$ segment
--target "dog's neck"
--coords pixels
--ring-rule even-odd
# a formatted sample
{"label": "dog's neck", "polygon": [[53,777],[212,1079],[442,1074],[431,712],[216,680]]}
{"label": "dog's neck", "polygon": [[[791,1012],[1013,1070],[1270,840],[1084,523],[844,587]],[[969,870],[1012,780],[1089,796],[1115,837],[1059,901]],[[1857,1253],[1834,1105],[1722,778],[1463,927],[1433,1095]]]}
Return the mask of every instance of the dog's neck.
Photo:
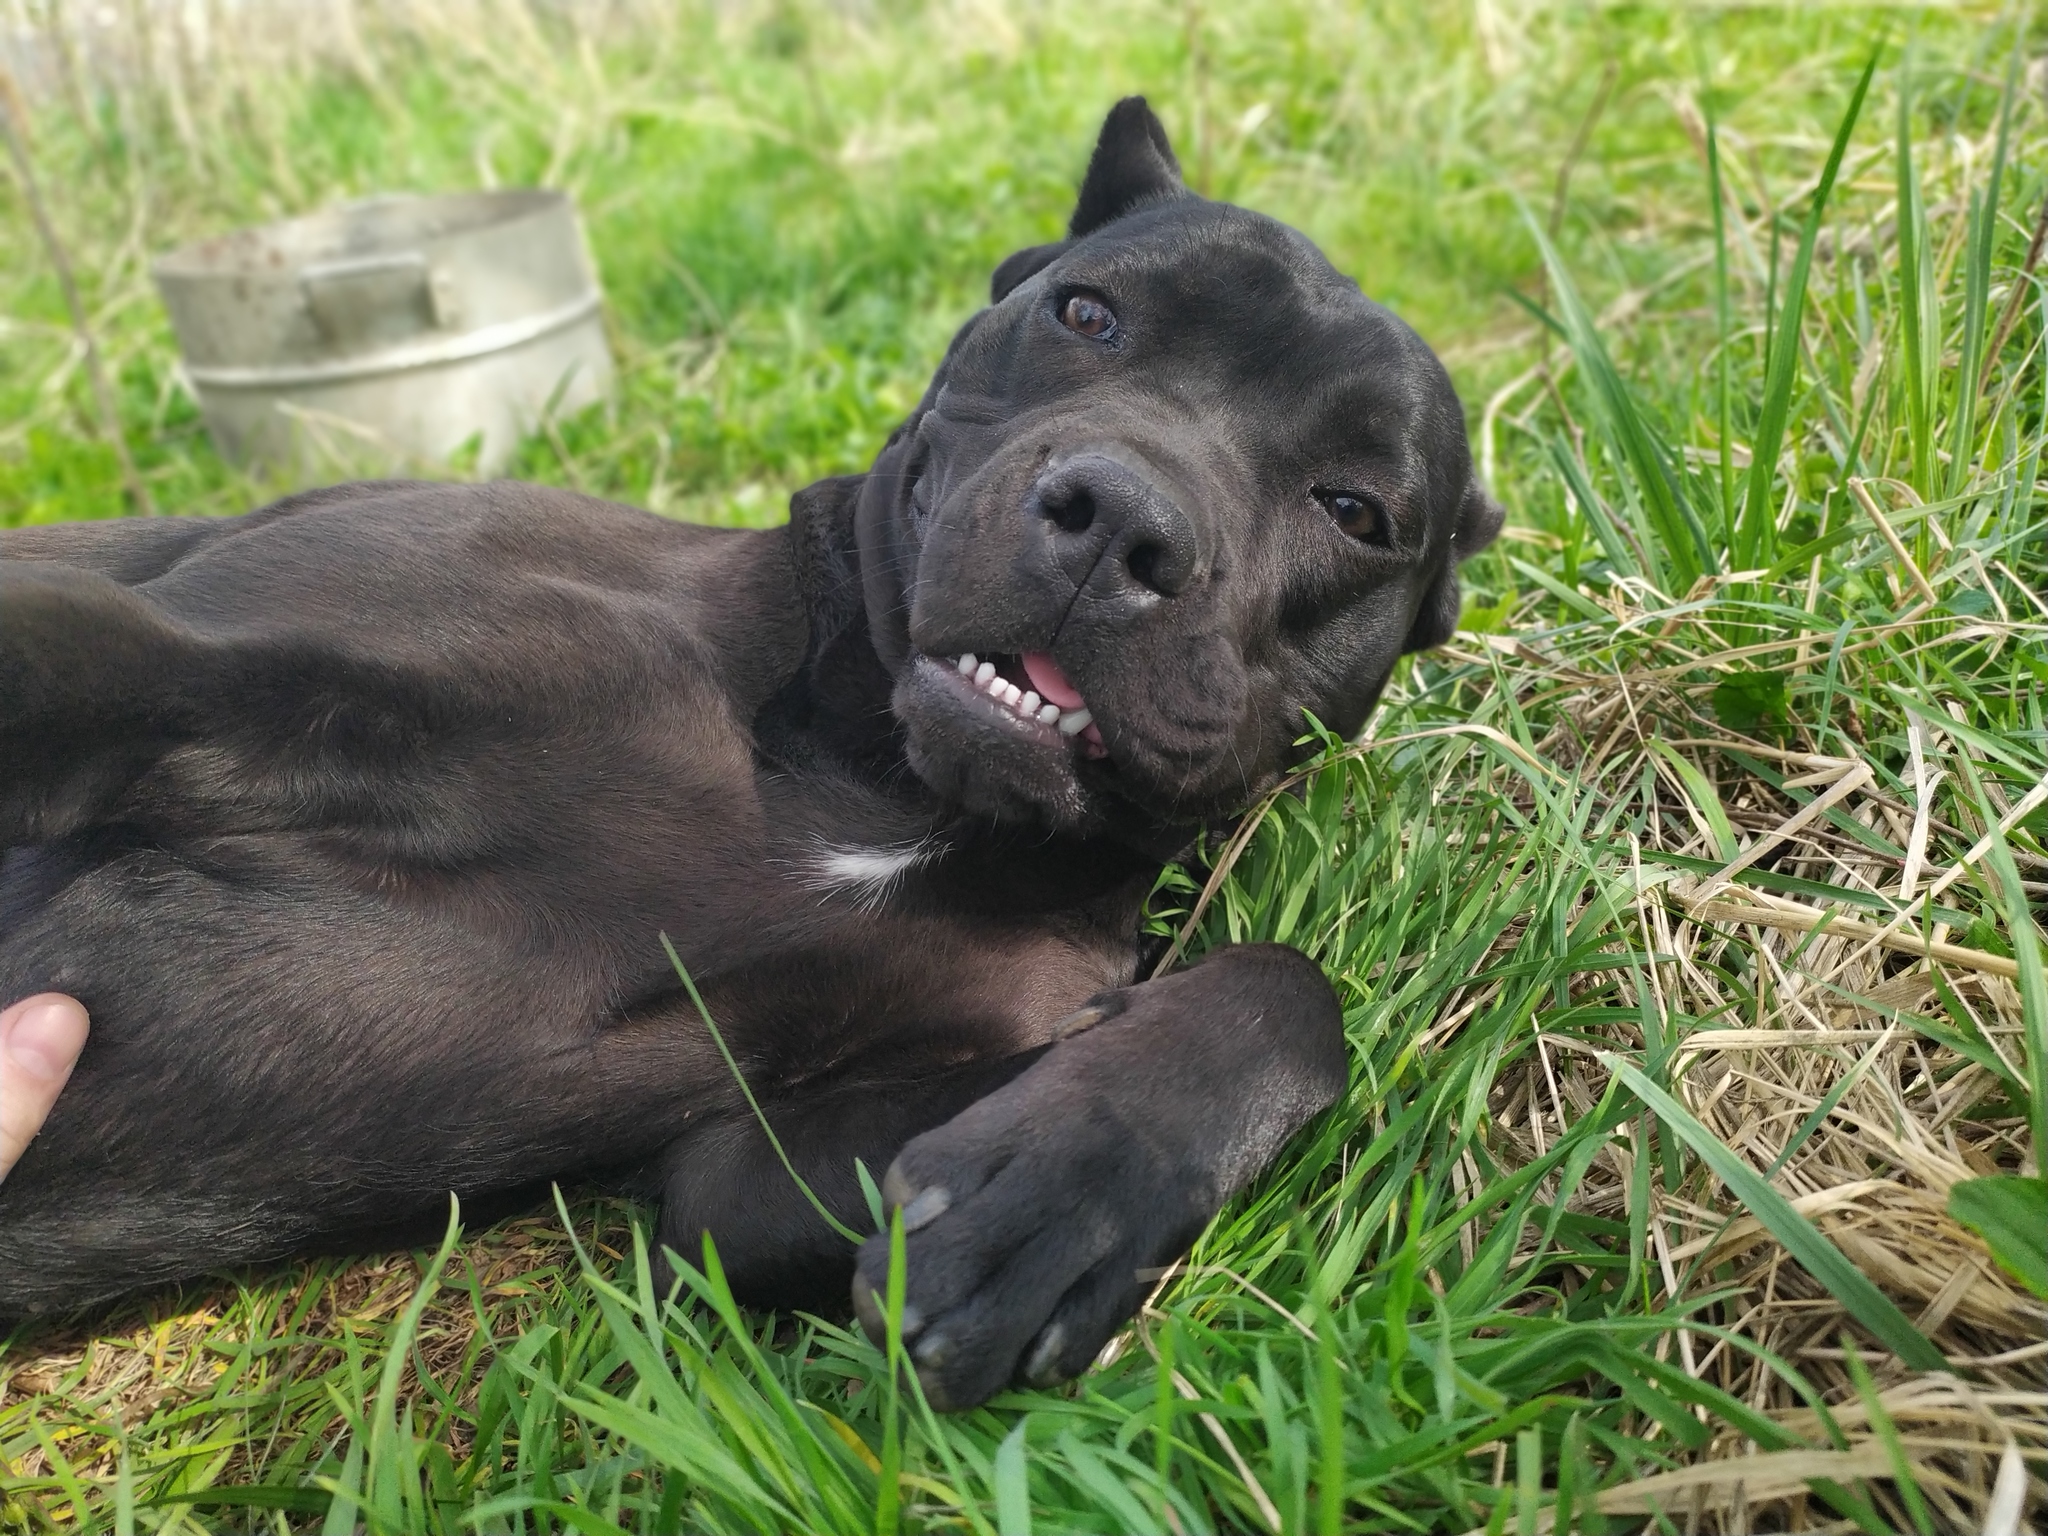
{"label": "dog's neck", "polygon": [[756,752],[787,772],[835,772],[905,801],[930,800],[929,793],[907,770],[903,733],[889,705],[892,682],[869,641],[852,516],[854,497],[864,476],[852,476],[818,482],[792,496],[790,524],[784,534],[795,599],[802,608],[809,634],[800,664],[761,706],[753,720]]}

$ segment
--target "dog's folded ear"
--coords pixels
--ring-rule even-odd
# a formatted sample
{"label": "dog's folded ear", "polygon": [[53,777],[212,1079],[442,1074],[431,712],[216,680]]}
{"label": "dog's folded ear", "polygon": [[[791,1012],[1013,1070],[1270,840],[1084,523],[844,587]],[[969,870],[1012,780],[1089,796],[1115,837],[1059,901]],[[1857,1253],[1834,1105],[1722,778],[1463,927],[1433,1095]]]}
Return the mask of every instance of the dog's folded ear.
{"label": "dog's folded ear", "polygon": [[1457,528],[1454,537],[1455,558],[1462,560],[1481,552],[1495,540],[1504,524],[1505,510],[1475,479],[1469,481],[1461,501]]}
{"label": "dog's folded ear", "polygon": [[1069,237],[1077,240],[1145,205],[1178,197],[1193,196],[1181,179],[1180,168],[1164,128],[1143,97],[1133,96],[1120,100],[1109,112],[1094,149],[1069,227]]}
{"label": "dog's folded ear", "polygon": [[1013,290],[1055,260],[1069,248],[1070,241],[1060,241],[1027,248],[1014,253],[999,264],[991,278],[991,304],[1000,303]]}
{"label": "dog's folded ear", "polygon": [[1448,641],[1456,631],[1461,614],[1461,592],[1457,572],[1457,563],[1478,553],[1492,543],[1504,523],[1504,508],[1474,480],[1469,480],[1460,503],[1450,559],[1418,609],[1403,649],[1409,652],[1428,649]]}
{"label": "dog's folded ear", "polygon": [[1446,642],[1455,633],[1461,613],[1461,592],[1454,562],[1449,563],[1418,608],[1403,647],[1404,653],[1429,649]]}
{"label": "dog's folded ear", "polygon": [[792,553],[797,583],[811,625],[813,649],[860,617],[862,593],[854,518],[859,497],[869,476],[861,474],[824,478],[793,493],[791,500]]}

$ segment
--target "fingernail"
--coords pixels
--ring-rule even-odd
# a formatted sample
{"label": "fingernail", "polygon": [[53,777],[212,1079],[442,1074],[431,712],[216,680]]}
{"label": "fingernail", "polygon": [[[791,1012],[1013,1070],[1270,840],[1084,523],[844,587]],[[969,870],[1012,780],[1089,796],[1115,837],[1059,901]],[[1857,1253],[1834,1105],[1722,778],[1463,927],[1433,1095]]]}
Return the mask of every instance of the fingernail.
{"label": "fingernail", "polygon": [[11,1057],[29,1076],[48,1082],[67,1075],[86,1036],[85,1022],[76,1008],[62,1003],[49,1003],[31,1009],[18,1018],[5,1043]]}

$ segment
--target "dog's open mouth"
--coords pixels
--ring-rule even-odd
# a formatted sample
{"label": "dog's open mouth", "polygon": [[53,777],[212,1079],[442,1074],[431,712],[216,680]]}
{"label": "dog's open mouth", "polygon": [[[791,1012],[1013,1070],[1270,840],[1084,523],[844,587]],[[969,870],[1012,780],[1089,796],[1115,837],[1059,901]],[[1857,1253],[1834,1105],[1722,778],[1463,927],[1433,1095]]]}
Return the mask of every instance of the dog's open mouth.
{"label": "dog's open mouth", "polygon": [[969,652],[953,658],[932,658],[944,664],[949,662],[962,684],[1014,719],[1077,742],[1081,754],[1092,759],[1108,755],[1100,731],[1082,697],[1048,652],[979,655]]}

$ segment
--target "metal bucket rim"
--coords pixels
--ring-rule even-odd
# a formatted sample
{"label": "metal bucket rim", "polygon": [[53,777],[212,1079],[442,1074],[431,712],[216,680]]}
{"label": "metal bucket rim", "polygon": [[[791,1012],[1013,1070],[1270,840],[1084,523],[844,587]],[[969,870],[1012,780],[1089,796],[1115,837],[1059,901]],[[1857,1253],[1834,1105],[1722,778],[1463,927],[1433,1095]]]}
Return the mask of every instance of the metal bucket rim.
{"label": "metal bucket rim", "polygon": [[[449,239],[476,234],[574,207],[567,193],[559,189],[536,187],[425,194],[383,194],[341,202],[289,219],[241,228],[186,244],[156,259],[150,267],[153,278],[183,282],[231,281],[257,277],[292,279],[303,268],[341,253],[338,240],[334,250],[322,251],[317,236],[330,224],[338,237],[352,214],[387,208],[415,208],[422,211],[441,206],[473,209],[473,215],[419,231],[408,240],[391,242],[391,250],[430,248]],[[304,247],[283,261],[270,254],[304,241]]]}
{"label": "metal bucket rim", "polygon": [[565,304],[540,313],[468,331],[455,332],[422,342],[315,363],[256,365],[197,364],[180,360],[187,378],[203,389],[276,390],[333,384],[382,375],[436,367],[508,351],[572,326],[599,312],[603,298],[593,290]]}

